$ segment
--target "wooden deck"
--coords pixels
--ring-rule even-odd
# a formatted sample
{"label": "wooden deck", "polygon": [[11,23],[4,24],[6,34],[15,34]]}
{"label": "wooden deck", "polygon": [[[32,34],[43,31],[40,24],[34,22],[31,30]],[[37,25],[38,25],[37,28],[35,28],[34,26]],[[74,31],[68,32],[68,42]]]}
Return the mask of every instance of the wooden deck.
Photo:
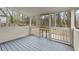
{"label": "wooden deck", "polygon": [[0,51],[73,51],[73,48],[70,46],[60,43],[53,41],[43,38],[39,38],[35,36],[29,36],[24,38],[13,40],[15,41],[11,41],[3,43],[0,44]]}

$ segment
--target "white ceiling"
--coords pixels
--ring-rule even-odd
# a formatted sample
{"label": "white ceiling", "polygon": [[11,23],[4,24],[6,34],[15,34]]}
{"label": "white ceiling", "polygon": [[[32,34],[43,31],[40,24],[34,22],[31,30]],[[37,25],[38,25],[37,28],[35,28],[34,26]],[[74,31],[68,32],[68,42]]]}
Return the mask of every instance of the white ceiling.
{"label": "white ceiling", "polygon": [[67,10],[72,8],[70,7],[10,7],[8,8],[19,13],[22,13],[28,16],[32,16],[41,14],[52,13],[62,11]]}

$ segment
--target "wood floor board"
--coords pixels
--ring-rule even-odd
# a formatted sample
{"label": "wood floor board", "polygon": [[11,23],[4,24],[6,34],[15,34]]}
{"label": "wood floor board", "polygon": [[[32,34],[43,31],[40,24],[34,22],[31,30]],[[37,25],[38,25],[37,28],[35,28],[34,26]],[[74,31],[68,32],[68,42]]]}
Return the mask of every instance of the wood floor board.
{"label": "wood floor board", "polygon": [[72,47],[58,42],[54,41],[50,41],[49,39],[41,38],[34,36],[27,36],[29,37],[22,38],[17,40],[17,39],[13,41],[5,42],[7,43],[0,44],[0,51],[73,51],[73,48]]}

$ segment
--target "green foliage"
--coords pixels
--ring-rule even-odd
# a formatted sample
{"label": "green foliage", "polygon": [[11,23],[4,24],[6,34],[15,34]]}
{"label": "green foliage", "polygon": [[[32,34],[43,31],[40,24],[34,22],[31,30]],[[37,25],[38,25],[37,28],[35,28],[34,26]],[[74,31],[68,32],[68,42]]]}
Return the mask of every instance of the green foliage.
{"label": "green foliage", "polygon": [[13,23],[13,16],[10,16],[11,20],[10,18],[11,23]]}

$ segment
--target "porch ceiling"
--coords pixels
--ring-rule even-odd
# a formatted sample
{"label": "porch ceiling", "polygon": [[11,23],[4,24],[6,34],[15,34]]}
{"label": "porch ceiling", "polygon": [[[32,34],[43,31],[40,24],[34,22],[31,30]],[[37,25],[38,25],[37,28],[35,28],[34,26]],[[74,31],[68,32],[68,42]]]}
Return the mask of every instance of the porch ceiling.
{"label": "porch ceiling", "polygon": [[62,11],[67,10],[72,8],[70,7],[10,7],[8,8],[19,13],[22,13],[28,16],[32,16],[41,14],[52,13]]}

